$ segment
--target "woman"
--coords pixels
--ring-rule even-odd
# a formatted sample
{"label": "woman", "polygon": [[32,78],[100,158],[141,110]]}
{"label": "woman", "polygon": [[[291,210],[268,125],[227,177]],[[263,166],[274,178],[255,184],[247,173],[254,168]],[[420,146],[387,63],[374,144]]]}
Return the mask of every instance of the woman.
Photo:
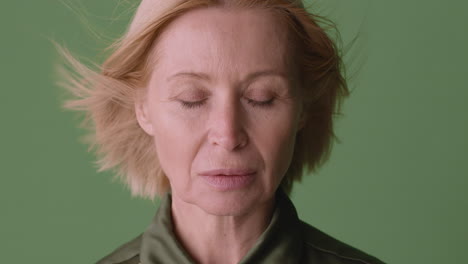
{"label": "woman", "polygon": [[347,91],[341,71],[341,63],[336,47],[316,21],[317,17],[307,13],[299,1],[273,0],[252,1],[182,0],[143,0],[125,36],[115,44],[113,53],[103,65],[100,73],[94,73],[69,57],[79,75],[70,75],[70,88],[76,97],[67,103],[67,107],[86,111],[88,127],[93,127],[91,142],[97,149],[101,170],[116,168],[135,195],[152,198],[157,194],[164,197],[153,222],[144,233],[121,247],[97,263],[383,263],[377,259],[332,238],[298,219],[295,209],[288,197],[294,180],[299,180],[304,169],[310,173],[326,159],[332,136],[332,115]]}

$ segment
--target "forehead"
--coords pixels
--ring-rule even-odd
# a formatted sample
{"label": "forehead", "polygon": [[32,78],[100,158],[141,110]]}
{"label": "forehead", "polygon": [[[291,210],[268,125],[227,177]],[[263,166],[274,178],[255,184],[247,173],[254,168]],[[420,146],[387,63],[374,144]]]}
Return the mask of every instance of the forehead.
{"label": "forehead", "polygon": [[224,9],[216,7],[192,10],[173,21],[165,30],[158,40],[156,47],[157,60],[155,70],[160,74],[169,74],[179,71],[203,72],[216,77],[240,78],[254,71],[271,70],[288,73],[287,60],[289,55],[288,30],[286,25],[271,11],[260,9]]}

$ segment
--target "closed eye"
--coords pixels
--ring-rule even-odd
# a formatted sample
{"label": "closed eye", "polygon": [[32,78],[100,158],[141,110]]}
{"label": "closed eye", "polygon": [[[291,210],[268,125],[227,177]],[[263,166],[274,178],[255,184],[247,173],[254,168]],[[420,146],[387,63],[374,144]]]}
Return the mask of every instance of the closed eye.
{"label": "closed eye", "polygon": [[[275,99],[274,97],[270,99],[265,101],[259,101],[247,98],[246,99],[247,103],[252,106],[255,107],[269,107],[273,105]],[[183,108],[190,109],[198,108],[204,105],[207,99],[203,99],[205,100],[195,101],[187,101],[179,100],[180,103]]]}
{"label": "closed eye", "polygon": [[268,107],[272,106],[275,98],[274,97],[270,99],[265,101],[257,101],[252,99],[246,98],[247,103],[253,106],[254,107]]}
{"label": "closed eye", "polygon": [[187,101],[179,100],[179,103],[180,101],[182,107],[187,109],[191,109],[200,107],[205,103],[206,99],[198,101]]}

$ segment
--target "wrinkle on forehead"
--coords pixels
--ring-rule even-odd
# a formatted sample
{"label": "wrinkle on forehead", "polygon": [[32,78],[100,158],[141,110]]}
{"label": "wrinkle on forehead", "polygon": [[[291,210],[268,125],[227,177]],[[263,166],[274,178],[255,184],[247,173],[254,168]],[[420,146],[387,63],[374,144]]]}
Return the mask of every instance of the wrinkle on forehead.
{"label": "wrinkle on forehead", "polygon": [[[212,7],[190,11],[178,18],[169,25],[161,36],[156,47],[158,59],[175,67],[177,63],[188,68],[184,70],[230,73],[252,70],[264,70],[275,68],[280,71],[287,72],[288,42],[288,29],[282,20],[275,18],[271,11],[258,9],[244,10],[223,9],[218,7]],[[259,27],[252,27],[253,23]],[[259,46],[259,41],[264,46]],[[178,52],[173,51],[179,48]]]}

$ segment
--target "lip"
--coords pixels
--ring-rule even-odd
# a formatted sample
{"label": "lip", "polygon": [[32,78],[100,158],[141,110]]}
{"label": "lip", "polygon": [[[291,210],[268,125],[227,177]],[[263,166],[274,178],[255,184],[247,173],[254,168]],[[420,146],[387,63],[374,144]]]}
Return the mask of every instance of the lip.
{"label": "lip", "polygon": [[204,171],[199,174],[205,183],[206,183],[210,186],[216,190],[221,191],[230,191],[237,190],[243,188],[247,186],[255,179],[256,171],[249,169],[217,169],[215,170]]}
{"label": "lip", "polygon": [[215,169],[211,170],[203,171],[198,174],[201,176],[240,176],[253,174],[257,171],[251,169],[237,168],[230,168],[228,169]]}

